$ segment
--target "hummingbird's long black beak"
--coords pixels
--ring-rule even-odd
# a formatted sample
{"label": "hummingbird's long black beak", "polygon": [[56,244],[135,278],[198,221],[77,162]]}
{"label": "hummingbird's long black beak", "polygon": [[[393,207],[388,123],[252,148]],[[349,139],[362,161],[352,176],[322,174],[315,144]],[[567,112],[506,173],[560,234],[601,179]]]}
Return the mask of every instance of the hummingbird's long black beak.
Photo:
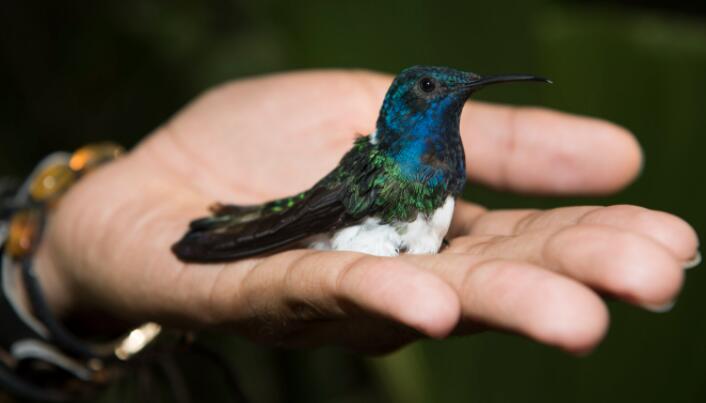
{"label": "hummingbird's long black beak", "polygon": [[530,81],[540,82],[552,84],[551,80],[541,77],[531,75],[519,74],[513,75],[499,75],[480,77],[476,76],[476,78],[462,85],[463,88],[470,90],[476,90],[484,87],[488,85],[511,82]]}

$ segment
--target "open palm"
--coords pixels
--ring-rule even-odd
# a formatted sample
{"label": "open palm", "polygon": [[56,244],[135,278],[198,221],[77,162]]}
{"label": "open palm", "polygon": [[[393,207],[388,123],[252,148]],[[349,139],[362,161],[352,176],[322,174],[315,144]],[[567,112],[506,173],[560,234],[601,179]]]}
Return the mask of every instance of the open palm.
{"label": "open palm", "polygon": [[[522,210],[492,211],[460,201],[451,227],[450,244],[442,254],[385,258],[354,253],[295,250],[219,265],[182,264],[170,253],[170,245],[180,238],[190,220],[203,214],[213,201],[248,204],[304,191],[335,166],[357,135],[371,132],[390,77],[366,72],[324,71],[285,74],[235,82],[208,92],[158,130],[124,158],[85,178],[64,197],[53,216],[38,261],[41,280],[54,307],[63,314],[90,311],[132,322],[152,320],[180,327],[224,327],[260,342],[290,346],[338,344],[369,352],[387,351],[420,337],[442,337],[490,328],[514,331],[573,352],[587,351],[600,341],[609,322],[606,307],[598,295],[604,293],[656,310],[665,309],[680,290],[684,267],[696,255],[697,237],[689,225],[673,215],[632,206],[562,208],[548,211]],[[562,194],[611,192],[634,179],[641,163],[640,148],[628,132],[605,122],[548,111],[471,103],[464,112],[461,128],[471,179],[510,190]]]}

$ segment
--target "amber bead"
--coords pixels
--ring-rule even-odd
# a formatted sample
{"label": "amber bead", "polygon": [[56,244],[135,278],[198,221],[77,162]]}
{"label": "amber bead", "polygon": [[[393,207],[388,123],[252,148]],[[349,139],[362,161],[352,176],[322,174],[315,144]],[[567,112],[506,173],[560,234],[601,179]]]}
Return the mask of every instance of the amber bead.
{"label": "amber bead", "polygon": [[70,159],[69,164],[70,168],[77,172],[86,172],[104,163],[114,159],[121,155],[125,151],[121,146],[111,143],[99,143],[97,144],[89,145],[81,148],[74,152]]}
{"label": "amber bead", "polygon": [[35,210],[21,210],[14,214],[11,219],[9,227],[8,236],[6,243],[6,251],[14,259],[20,258],[32,252],[39,235],[41,222],[40,221],[40,213]]}
{"label": "amber bead", "polygon": [[35,176],[29,188],[30,194],[34,200],[43,202],[62,194],[73,184],[76,178],[76,174],[67,165],[61,164],[53,164],[46,167]]}

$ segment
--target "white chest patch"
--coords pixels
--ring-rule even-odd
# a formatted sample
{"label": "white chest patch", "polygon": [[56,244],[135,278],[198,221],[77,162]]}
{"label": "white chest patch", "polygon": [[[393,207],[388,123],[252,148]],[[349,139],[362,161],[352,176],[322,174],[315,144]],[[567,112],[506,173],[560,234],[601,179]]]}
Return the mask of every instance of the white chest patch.
{"label": "white chest patch", "polygon": [[411,222],[380,224],[380,220],[376,218],[368,218],[364,222],[338,230],[330,236],[318,236],[311,239],[308,247],[324,250],[340,250],[360,252],[380,256],[396,256],[400,253],[423,254],[430,254],[438,251],[449,228],[453,213],[455,201],[450,195],[443,205],[430,216],[419,214],[415,220]]}

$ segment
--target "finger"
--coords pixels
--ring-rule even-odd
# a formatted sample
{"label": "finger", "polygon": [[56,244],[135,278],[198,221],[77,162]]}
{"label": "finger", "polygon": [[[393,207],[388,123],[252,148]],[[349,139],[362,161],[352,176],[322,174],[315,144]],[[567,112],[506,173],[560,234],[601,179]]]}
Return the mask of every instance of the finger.
{"label": "finger", "polygon": [[576,116],[540,108],[524,108],[475,103],[471,103],[461,122],[462,131],[470,173],[473,178],[493,186],[532,193],[580,194],[603,193],[616,191],[632,181],[640,170],[642,157],[639,145],[633,136],[624,129],[602,120]]}
{"label": "finger", "polygon": [[474,226],[476,221],[485,214],[487,214],[487,210],[479,205],[467,202],[461,199],[456,199],[451,225],[447,234],[447,239],[451,239],[463,235],[469,234]]}
{"label": "finger", "polygon": [[632,232],[601,225],[581,224],[556,231],[551,229],[529,232],[515,236],[488,236],[456,238],[447,251],[469,253],[488,258],[499,257],[529,261],[573,278],[592,287],[654,310],[672,303],[682,284],[683,274],[681,264],[668,250],[651,239]]}
{"label": "finger", "polygon": [[459,301],[453,290],[436,276],[398,259],[384,258],[345,252],[324,252],[308,250],[297,250],[277,254],[262,260],[245,272],[226,266],[215,285],[210,299],[214,305],[220,308],[220,321],[238,321],[249,318],[269,317],[284,327],[289,323],[337,319],[359,316],[370,316],[384,318],[414,329],[430,337],[443,337],[454,329],[459,316]]}
{"label": "finger", "polygon": [[533,231],[564,227],[577,224],[597,224],[634,232],[651,239],[666,248],[678,259],[684,263],[693,260],[696,255],[699,242],[696,232],[691,226],[679,217],[663,212],[630,205],[616,205],[607,207],[589,206],[559,208],[545,211],[535,210],[501,210],[490,212],[476,218],[467,234],[516,235]]}
{"label": "finger", "polygon": [[[480,102],[471,102],[464,110],[461,119],[461,129],[470,178],[497,187],[529,193],[587,194],[612,192],[623,187],[634,179],[641,167],[642,155],[640,147],[632,134],[620,127],[603,120],[577,116],[540,108],[526,108],[496,105]],[[391,81],[390,76],[373,73],[356,72],[356,76],[371,95],[367,99],[370,115],[377,113],[384,94]]]}
{"label": "finger", "polygon": [[460,295],[463,315],[466,321],[473,321],[523,334],[537,341],[577,353],[587,351],[594,347],[604,336],[608,322],[607,308],[597,295],[583,285],[530,263],[508,260],[489,260],[467,255],[442,254],[435,256],[416,256],[411,258],[415,263],[442,276]]}
{"label": "finger", "polygon": [[634,231],[651,239],[665,247],[682,262],[693,260],[696,255],[699,242],[697,233],[686,221],[674,215],[659,211],[652,210],[636,206],[624,205],[616,205],[595,210],[588,213],[580,219],[581,223],[605,225],[630,231]]}

